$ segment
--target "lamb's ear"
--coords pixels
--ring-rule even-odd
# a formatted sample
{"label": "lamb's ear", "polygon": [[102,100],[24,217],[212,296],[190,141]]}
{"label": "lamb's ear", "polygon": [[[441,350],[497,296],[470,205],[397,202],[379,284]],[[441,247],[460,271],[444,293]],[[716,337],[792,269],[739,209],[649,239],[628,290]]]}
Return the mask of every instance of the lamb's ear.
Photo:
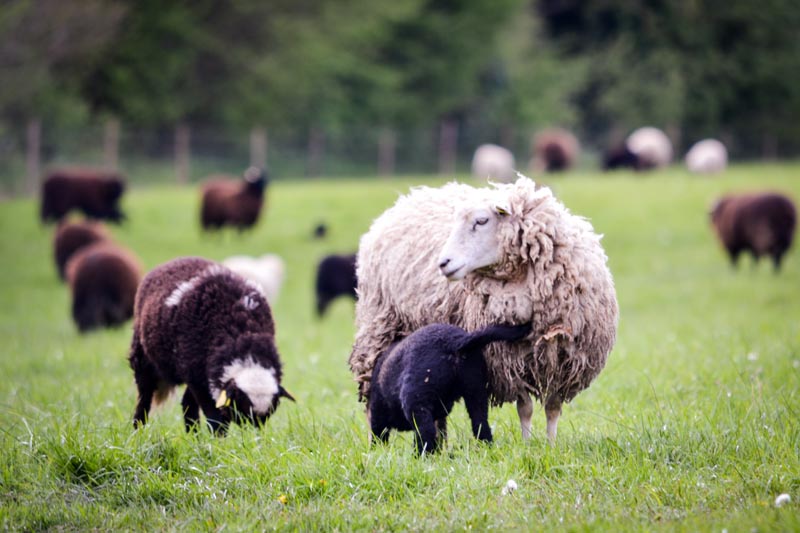
{"label": "lamb's ear", "polygon": [[295,398],[285,389],[283,387],[279,385],[279,389],[278,393],[279,397],[284,397],[294,402],[296,402]]}
{"label": "lamb's ear", "polygon": [[510,208],[500,205],[496,205],[495,208],[496,213],[502,216],[505,216],[510,215]]}
{"label": "lamb's ear", "polygon": [[229,398],[225,389],[223,389],[220,394],[215,405],[218,410],[224,407],[229,407],[231,403],[231,399]]}

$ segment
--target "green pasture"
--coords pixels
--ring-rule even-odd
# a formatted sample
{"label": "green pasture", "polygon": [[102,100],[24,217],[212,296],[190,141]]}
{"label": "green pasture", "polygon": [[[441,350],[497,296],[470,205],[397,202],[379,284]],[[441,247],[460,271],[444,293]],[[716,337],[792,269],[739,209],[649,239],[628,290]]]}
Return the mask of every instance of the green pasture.
{"label": "green pasture", "polygon": [[[265,216],[255,230],[247,234],[202,235],[199,230],[197,189],[168,186],[135,187],[123,200],[130,222],[111,229],[116,239],[136,252],[148,269],[182,254],[221,259],[234,254],[278,253],[287,263],[287,279],[274,309],[278,344],[285,366],[284,383],[299,401],[283,403],[265,428],[234,428],[226,438],[184,434],[177,400],[155,412],[149,425],[135,432],[130,422],[136,393],[127,357],[131,326],[79,336],[70,318],[68,289],[57,280],[51,252],[52,228],[39,225],[33,199],[0,203],[0,524],[2,530],[320,530],[723,531],[800,531],[800,256],[795,245],[778,276],[766,261],[754,267],[748,259],[732,271],[709,226],[706,211],[722,192],[768,188],[785,191],[800,201],[800,164],[738,165],[719,177],[695,177],[677,169],[642,176],[579,174],[546,179],[570,210],[589,218],[603,238],[622,308],[617,344],[599,378],[563,410],[556,447],[546,445],[543,412],[536,410],[534,439],[522,442],[513,404],[490,411],[496,443],[488,447],[472,440],[463,406],[454,409],[447,452],[416,459],[410,434],[395,435],[388,446],[369,447],[365,419],[346,363],[354,333],[352,301],[338,300],[323,321],[313,316],[313,272],[324,254],[353,251],[372,220],[413,184],[441,184],[440,178],[276,182],[269,190]],[[330,226],[327,240],[312,240],[312,228],[321,220]],[[773,501],[781,493],[791,494],[790,503],[777,509]],[[519,486],[511,495],[501,492],[509,479]]]}

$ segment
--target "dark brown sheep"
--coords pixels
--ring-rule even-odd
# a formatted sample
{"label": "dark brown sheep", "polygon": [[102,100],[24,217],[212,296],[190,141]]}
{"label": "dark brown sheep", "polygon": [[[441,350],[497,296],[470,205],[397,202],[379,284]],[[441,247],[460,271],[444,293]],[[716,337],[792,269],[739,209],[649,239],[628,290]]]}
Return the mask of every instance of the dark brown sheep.
{"label": "dark brown sheep", "polygon": [[66,276],[72,292],[72,316],[79,329],[83,333],[93,329],[121,324],[133,316],[134,301],[142,270],[138,259],[129,251],[109,241],[99,241],[77,251],[66,264]]}
{"label": "dark brown sheep", "polygon": [[203,230],[219,229],[226,225],[235,227],[240,231],[251,227],[257,222],[262,208],[264,191],[268,183],[267,172],[256,167],[250,167],[245,171],[243,180],[227,179],[223,177],[213,178],[204,184],[202,188],[201,223]]}
{"label": "dark brown sheep", "polygon": [[568,131],[561,129],[548,129],[537,134],[533,143],[533,158],[530,165],[533,172],[554,172],[567,170],[575,164],[581,148],[576,137]]}
{"label": "dark brown sheep", "polygon": [[719,238],[729,255],[735,268],[740,252],[749,251],[757,262],[762,255],[771,255],[774,264],[775,272],[779,271],[783,256],[790,247],[792,243],[797,218],[795,206],[789,198],[779,193],[754,193],[748,194],[724,196],[717,201],[711,212],[711,220]]}
{"label": "dark brown sheep", "polygon": [[59,225],[55,233],[53,245],[55,261],[59,276],[62,280],[66,279],[65,269],[66,264],[70,257],[80,249],[96,242],[109,240],[109,234],[102,224],[91,222],[66,222]]}
{"label": "dark brown sheep", "polygon": [[198,424],[200,408],[214,432],[224,433],[230,422],[263,424],[278,406],[281,398],[294,399],[281,385],[282,373],[280,358],[275,345],[275,328],[270,308],[258,285],[247,281],[221,264],[199,258],[179,258],[157,267],[144,278],[136,297],[132,344],[129,359],[138,390],[138,400],[134,416],[134,426],[146,423],[152,403],[161,403],[175,386],[187,384],[182,403],[187,432]]}
{"label": "dark brown sheep", "polygon": [[125,218],[119,207],[119,201],[125,190],[124,178],[116,172],[90,168],[65,168],[51,171],[43,180],[40,212],[41,222],[60,221],[73,209],[81,211],[90,219],[104,219],[119,223]]}

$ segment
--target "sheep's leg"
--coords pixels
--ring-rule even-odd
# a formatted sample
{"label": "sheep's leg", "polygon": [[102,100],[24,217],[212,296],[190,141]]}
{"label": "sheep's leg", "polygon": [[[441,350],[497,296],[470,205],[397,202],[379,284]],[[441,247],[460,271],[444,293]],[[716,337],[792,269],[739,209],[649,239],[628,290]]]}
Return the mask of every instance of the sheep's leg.
{"label": "sheep's leg", "polygon": [[547,435],[550,445],[555,445],[557,430],[558,419],[561,413],[561,401],[557,399],[550,399],[546,402],[545,409],[547,424]]}
{"label": "sheep's leg", "polygon": [[493,439],[491,429],[488,422],[489,400],[485,389],[479,389],[478,391],[474,391],[464,396],[465,405],[471,421],[472,431],[475,438],[487,442],[492,442]]}
{"label": "sheep's leg", "polygon": [[183,409],[185,428],[187,432],[197,428],[200,416],[199,411],[199,405],[190,389],[187,387],[183,396],[181,404]]}
{"label": "sheep's leg", "polygon": [[447,440],[447,420],[445,416],[440,419],[434,421],[437,434],[437,446],[441,446],[445,444]]}
{"label": "sheep's leg", "polygon": [[152,366],[146,359],[143,348],[135,331],[129,358],[130,366],[134,372],[134,376],[138,392],[138,399],[133,419],[134,428],[137,428],[145,424],[151,407],[153,397],[158,387],[158,378],[155,370]]}
{"label": "sheep's leg", "polygon": [[517,400],[517,410],[520,421],[522,436],[524,440],[530,440],[532,433],[533,402],[531,398],[527,393],[522,393]]}
{"label": "sheep's leg", "polygon": [[192,388],[195,401],[197,402],[205,415],[207,423],[214,434],[218,436],[224,436],[227,430],[228,423],[220,410],[216,407],[216,403],[208,390]]}
{"label": "sheep's leg", "polygon": [[432,453],[437,450],[436,435],[437,435],[435,423],[432,414],[429,409],[419,408],[413,410],[411,419],[414,427],[414,435],[418,453],[420,455],[427,453]]}

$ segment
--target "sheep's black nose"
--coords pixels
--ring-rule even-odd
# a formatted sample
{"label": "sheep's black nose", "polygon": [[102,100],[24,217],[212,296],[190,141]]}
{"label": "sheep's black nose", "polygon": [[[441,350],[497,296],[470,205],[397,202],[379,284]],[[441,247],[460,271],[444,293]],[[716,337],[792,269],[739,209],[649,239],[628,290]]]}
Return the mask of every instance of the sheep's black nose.
{"label": "sheep's black nose", "polygon": [[439,268],[443,268],[447,266],[449,264],[450,260],[451,259],[443,259],[439,264]]}

